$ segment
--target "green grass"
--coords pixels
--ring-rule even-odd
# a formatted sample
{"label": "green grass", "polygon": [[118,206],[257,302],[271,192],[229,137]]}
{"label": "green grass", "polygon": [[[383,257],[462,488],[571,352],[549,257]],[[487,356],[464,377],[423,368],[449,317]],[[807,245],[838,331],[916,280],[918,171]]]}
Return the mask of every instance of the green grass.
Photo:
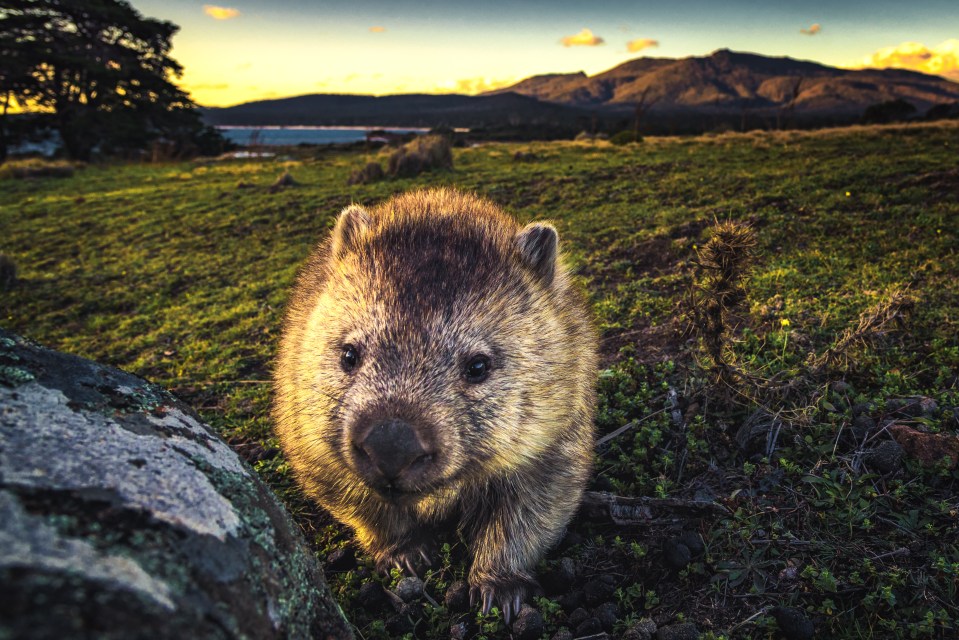
{"label": "green grass", "polygon": [[[542,570],[570,555],[580,567],[577,586],[601,574],[614,577],[621,633],[632,620],[651,616],[660,626],[686,620],[714,637],[776,638],[773,606],[797,607],[816,623],[818,637],[952,637],[959,628],[959,472],[906,459],[903,468],[883,476],[867,463],[869,449],[888,437],[874,430],[868,443],[854,436],[854,417],[865,414],[883,425],[890,399],[919,394],[937,400],[938,413],[901,420],[923,429],[955,434],[959,392],[959,128],[955,124],[648,140],[627,146],[584,143],[492,144],[454,151],[455,170],[348,188],[347,177],[376,154],[347,150],[273,161],[86,166],[67,176],[0,180],[0,251],[15,261],[19,283],[0,294],[0,323],[49,346],[119,366],[170,388],[186,399],[241,452],[283,497],[322,555],[348,542],[349,536],[299,496],[270,432],[268,383],[283,306],[297,267],[349,202],[377,202],[392,193],[429,185],[452,185],[488,196],[522,219],[552,218],[589,293],[604,337],[598,425],[601,434],[642,419],[597,456],[595,487],[630,495],[715,499],[730,509],[729,517],[687,523],[706,543],[706,553],[678,572],[665,566],[660,545],[675,529],[641,530],[577,521],[575,544],[550,553]],[[784,423],[772,451],[741,450],[734,436],[755,408],[725,399],[695,362],[696,343],[683,334],[685,296],[695,277],[695,257],[714,220],[747,220],[758,234],[760,258],[750,278],[734,346],[738,360],[762,375],[802,379],[807,354],[822,351],[865,310],[896,288],[907,286],[917,302],[905,327],[854,353],[849,366],[807,384],[806,419]],[[360,585],[379,578],[362,556],[357,568],[327,576],[361,637],[386,637],[382,623],[354,601]],[[426,590],[442,605],[445,586],[464,574],[464,546],[454,538]],[[418,637],[447,638],[454,615],[426,603],[411,613]],[[539,601],[550,634],[565,624],[569,612],[550,600]],[[501,623],[489,617],[478,628],[489,637],[508,637]],[[287,169],[299,184],[270,193],[269,186]],[[669,389],[677,390],[684,421],[670,419]],[[535,154],[532,161],[513,162],[516,150]]]}

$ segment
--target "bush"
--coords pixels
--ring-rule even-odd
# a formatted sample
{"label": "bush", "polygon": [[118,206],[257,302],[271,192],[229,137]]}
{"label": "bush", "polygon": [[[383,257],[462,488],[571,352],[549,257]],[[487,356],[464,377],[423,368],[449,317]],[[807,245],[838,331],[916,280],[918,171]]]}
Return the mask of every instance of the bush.
{"label": "bush", "polygon": [[377,162],[369,162],[364,168],[353,172],[349,178],[347,183],[348,185],[367,184],[381,180],[386,176],[381,165]]}
{"label": "bush", "polygon": [[439,135],[427,135],[413,140],[396,151],[389,157],[387,172],[391,177],[413,177],[425,171],[436,169],[453,169],[453,162],[451,144],[447,138]]}
{"label": "bush", "polygon": [[0,291],[4,291],[12,288],[16,282],[16,266],[12,259],[4,254],[0,254]]}
{"label": "bush", "polygon": [[64,161],[50,161],[39,158],[30,158],[21,160],[9,161],[0,166],[0,179],[16,179],[46,177],[69,177],[73,175],[77,165]]}
{"label": "bush", "polygon": [[643,141],[643,137],[635,131],[625,130],[615,134],[610,138],[610,142],[616,145],[624,145],[644,142]]}

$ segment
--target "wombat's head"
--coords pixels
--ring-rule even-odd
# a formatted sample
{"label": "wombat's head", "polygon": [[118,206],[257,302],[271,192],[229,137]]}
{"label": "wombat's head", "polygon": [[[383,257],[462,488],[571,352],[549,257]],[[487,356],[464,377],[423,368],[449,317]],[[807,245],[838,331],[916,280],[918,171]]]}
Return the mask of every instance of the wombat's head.
{"label": "wombat's head", "polygon": [[538,456],[554,442],[582,394],[572,386],[593,384],[572,360],[578,350],[568,342],[570,331],[559,313],[569,280],[557,257],[558,234],[549,224],[535,223],[522,227],[484,201],[449,190],[401,196],[371,211],[353,205],[341,213],[326,249],[301,278],[300,287],[314,292],[299,318],[305,325],[297,346],[298,429],[296,449],[307,456],[306,465],[320,473],[343,473],[343,491],[358,477],[383,500],[409,502],[454,489],[459,482],[480,481]]}

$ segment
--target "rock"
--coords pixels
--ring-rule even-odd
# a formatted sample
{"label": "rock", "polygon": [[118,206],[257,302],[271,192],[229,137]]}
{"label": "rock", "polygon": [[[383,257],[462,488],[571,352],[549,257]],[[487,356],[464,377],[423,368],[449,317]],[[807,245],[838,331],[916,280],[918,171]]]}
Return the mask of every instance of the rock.
{"label": "rock", "polygon": [[587,610],[583,608],[578,608],[571,613],[567,618],[567,622],[571,628],[575,629],[589,617],[589,614]]}
{"label": "rock", "polygon": [[566,549],[582,544],[584,540],[583,536],[574,531],[568,531],[560,544],[561,548]]}
{"label": "rock", "polygon": [[676,538],[677,540],[688,548],[693,559],[698,559],[705,555],[706,548],[702,537],[699,533],[692,531],[686,531]]}
{"label": "rock", "polygon": [[903,449],[895,440],[885,440],[869,451],[865,457],[865,462],[873,469],[883,474],[893,473],[902,467],[902,460],[904,453]]}
{"label": "rock", "polygon": [[569,629],[565,627],[561,627],[551,638],[551,640],[573,640],[574,637],[572,633]]}
{"label": "rock", "polygon": [[623,636],[623,640],[652,640],[657,630],[655,622],[647,618],[639,621],[635,623],[627,629]]}
{"label": "rock", "polygon": [[614,602],[606,602],[595,608],[592,613],[595,618],[599,620],[603,628],[607,632],[612,632],[615,625],[619,618],[619,610],[617,606]]}
{"label": "rock", "polygon": [[330,552],[326,558],[325,567],[327,570],[340,572],[350,570],[355,568],[357,564],[354,550],[349,547],[341,547]]}
{"label": "rock", "polygon": [[558,601],[565,611],[570,612],[582,607],[585,605],[585,599],[582,591],[577,589],[578,590],[572,590],[560,597]]}
{"label": "rock", "polygon": [[691,561],[692,555],[688,547],[677,538],[668,538],[663,541],[662,548],[664,561],[668,567],[678,571],[686,567]]}
{"label": "rock", "polygon": [[799,609],[791,607],[776,607],[771,610],[771,614],[775,619],[779,628],[786,640],[811,640],[815,635],[815,630],[813,622]]}
{"label": "rock", "polygon": [[371,581],[363,584],[359,589],[358,594],[356,599],[358,604],[367,611],[375,613],[387,609],[392,604],[392,600],[382,585],[379,582]]}
{"label": "rock", "polygon": [[595,635],[603,632],[603,627],[601,621],[594,617],[588,617],[575,628],[575,636],[578,638]]}
{"label": "rock", "polygon": [[424,583],[419,577],[412,576],[401,579],[394,590],[394,593],[405,602],[409,603],[422,598],[424,591]]}
{"label": "rock", "polygon": [[401,637],[406,634],[414,632],[415,626],[409,615],[404,612],[399,612],[391,616],[384,621],[387,632],[393,637]]}
{"label": "rock", "polygon": [[586,604],[591,607],[596,606],[610,598],[615,590],[615,580],[610,576],[606,575],[588,582],[583,586],[583,593]]}
{"label": "rock", "polygon": [[447,590],[445,597],[445,604],[448,610],[453,613],[464,613],[469,611],[469,586],[466,581],[459,580],[452,583]]}
{"label": "rock", "polygon": [[539,611],[528,605],[523,605],[517,617],[512,626],[513,636],[514,640],[537,640],[543,634],[544,628],[544,621],[542,616]]}
{"label": "rock", "polygon": [[860,414],[853,419],[852,426],[852,430],[857,440],[863,440],[876,430],[876,421],[871,417],[864,414]]}
{"label": "rock", "polygon": [[556,567],[544,573],[540,581],[541,584],[547,594],[559,594],[567,592],[575,581],[576,573],[574,561],[568,557],[563,557],[559,559]]}
{"label": "rock", "polygon": [[698,640],[700,634],[695,625],[691,623],[680,623],[682,624],[671,625],[659,628],[656,633],[657,640]]}
{"label": "rock", "polygon": [[0,365],[17,373],[2,377],[0,393],[0,637],[138,639],[222,638],[353,637],[350,628],[329,592],[319,566],[283,506],[245,463],[183,403],[161,389],[123,371],[38,347],[0,329]]}
{"label": "rock", "polygon": [[298,183],[292,176],[289,171],[284,171],[284,173],[279,176],[272,186],[275,187],[283,187],[296,186]]}
{"label": "rock", "polygon": [[853,405],[852,410],[852,414],[857,417],[861,415],[868,414],[874,412],[876,408],[874,404],[868,402],[864,402]]}
{"label": "rock", "polygon": [[959,436],[951,434],[936,434],[922,432],[906,425],[894,424],[887,429],[900,446],[905,450],[906,454],[924,466],[935,466],[948,457],[947,469],[955,469],[959,460]]}

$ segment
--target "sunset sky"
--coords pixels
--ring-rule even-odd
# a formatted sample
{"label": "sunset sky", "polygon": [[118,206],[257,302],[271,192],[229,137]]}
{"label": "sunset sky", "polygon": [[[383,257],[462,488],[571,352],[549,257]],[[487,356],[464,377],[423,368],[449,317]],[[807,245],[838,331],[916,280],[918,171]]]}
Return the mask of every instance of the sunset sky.
{"label": "sunset sky", "polygon": [[959,81],[959,12],[955,0],[862,0],[779,3],[755,0],[681,0],[646,2],[519,1],[513,0],[459,1],[231,0],[216,4],[188,0],[130,0],[143,15],[172,21],[182,28],[174,40],[173,56],[186,68],[180,83],[200,104],[214,106],[311,93],[475,93],[506,85],[534,74],[583,71],[591,75],[638,56],[677,57],[705,55],[719,48],[812,60],[835,66],[896,66],[934,73]]}

